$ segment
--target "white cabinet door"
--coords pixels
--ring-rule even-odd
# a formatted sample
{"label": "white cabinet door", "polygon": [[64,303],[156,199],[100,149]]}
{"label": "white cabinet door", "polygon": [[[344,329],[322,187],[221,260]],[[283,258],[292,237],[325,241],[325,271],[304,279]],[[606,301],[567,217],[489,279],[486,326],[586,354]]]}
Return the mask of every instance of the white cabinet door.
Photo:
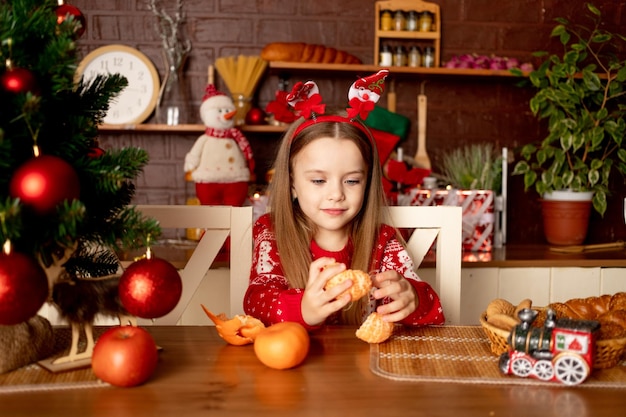
{"label": "white cabinet door", "polygon": [[551,268],[551,281],[550,302],[563,302],[575,298],[582,298],[600,295],[600,284],[601,268],[597,267],[586,268],[576,267],[560,267],[558,268]]}
{"label": "white cabinet door", "polygon": [[614,294],[618,292],[626,292],[626,268],[602,268],[601,274],[600,291],[601,294]]}
{"label": "white cabinet door", "polygon": [[498,268],[466,268],[462,270],[461,278],[462,279],[461,304],[461,324],[466,325],[478,325],[480,314],[485,311],[490,301],[498,297]]}
{"label": "white cabinet door", "polygon": [[550,285],[550,268],[499,268],[498,293],[498,297],[505,299],[516,305],[524,299],[531,299],[534,306],[543,306],[549,303]]}

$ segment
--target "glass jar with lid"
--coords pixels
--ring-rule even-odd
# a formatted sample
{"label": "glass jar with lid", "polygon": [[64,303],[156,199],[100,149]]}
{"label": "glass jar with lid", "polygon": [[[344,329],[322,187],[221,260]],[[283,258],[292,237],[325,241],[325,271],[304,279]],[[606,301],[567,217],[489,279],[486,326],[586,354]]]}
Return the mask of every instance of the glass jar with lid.
{"label": "glass jar with lid", "polygon": [[415,10],[411,10],[407,13],[406,24],[406,30],[411,31],[417,31],[418,29],[418,25],[419,19],[418,14]]}
{"label": "glass jar with lid", "polygon": [[393,24],[393,19],[391,10],[386,9],[381,11],[380,16],[380,30],[387,31],[388,31],[392,30]]}
{"label": "glass jar with lid", "polygon": [[435,52],[434,47],[430,46],[429,46],[424,49],[423,57],[422,58],[423,66],[429,68],[431,68],[435,66]]}
{"label": "glass jar with lid", "polygon": [[392,55],[392,51],[389,45],[385,44],[384,43],[381,47],[379,55],[379,65],[382,66],[391,66],[393,61]]}
{"label": "glass jar with lid", "polygon": [[407,57],[405,48],[401,45],[399,45],[395,47],[393,55],[393,65],[396,66],[406,66],[406,63]]}
{"label": "glass jar with lid", "polygon": [[406,29],[406,20],[404,12],[401,10],[396,10],[394,14],[393,23],[393,29],[397,31],[401,31]]}
{"label": "glass jar with lid", "polygon": [[417,67],[421,66],[422,60],[422,55],[421,51],[419,47],[415,45],[413,45],[410,49],[408,54],[407,65],[410,67]]}
{"label": "glass jar with lid", "polygon": [[433,15],[431,12],[425,11],[420,14],[419,21],[419,31],[426,32],[432,31],[433,21]]}

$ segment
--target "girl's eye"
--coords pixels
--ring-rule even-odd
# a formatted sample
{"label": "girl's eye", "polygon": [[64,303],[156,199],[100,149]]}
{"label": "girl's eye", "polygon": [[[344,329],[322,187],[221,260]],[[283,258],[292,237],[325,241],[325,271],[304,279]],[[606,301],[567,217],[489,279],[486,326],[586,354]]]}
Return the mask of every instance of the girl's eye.
{"label": "girl's eye", "polygon": [[361,180],[359,179],[349,179],[345,181],[349,185],[357,185],[361,183]]}
{"label": "girl's eye", "polygon": [[311,182],[316,185],[319,185],[325,183],[325,180],[319,179],[312,179]]}

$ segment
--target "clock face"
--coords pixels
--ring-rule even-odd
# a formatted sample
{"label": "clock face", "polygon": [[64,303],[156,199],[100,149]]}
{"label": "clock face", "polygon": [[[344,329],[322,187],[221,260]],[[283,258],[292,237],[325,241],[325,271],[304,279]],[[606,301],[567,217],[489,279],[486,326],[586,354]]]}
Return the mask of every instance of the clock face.
{"label": "clock face", "polygon": [[145,121],[155,108],[159,92],[159,78],[156,69],[148,57],[136,49],[123,45],[109,45],[95,50],[88,54],[81,62],[77,70],[78,75],[83,75],[86,83],[99,74],[120,74],[126,77],[129,85],[109,103],[109,110],[103,121],[108,124],[137,124]]}

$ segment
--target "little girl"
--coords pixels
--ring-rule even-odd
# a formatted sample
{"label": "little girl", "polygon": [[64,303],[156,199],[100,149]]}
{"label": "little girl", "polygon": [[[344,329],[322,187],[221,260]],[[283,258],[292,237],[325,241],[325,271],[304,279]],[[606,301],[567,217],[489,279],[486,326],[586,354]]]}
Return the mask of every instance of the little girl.
{"label": "little girl", "polygon": [[[310,329],[325,324],[359,324],[375,309],[386,321],[414,325],[443,324],[444,317],[438,296],[428,283],[421,281],[398,233],[393,227],[381,223],[385,208],[381,168],[374,138],[358,117],[365,118],[380,96],[388,70],[381,70],[375,75],[357,80],[349,90],[350,106],[346,115],[324,115],[325,108],[314,82],[298,83],[287,99],[303,117],[292,125],[283,138],[275,161],[273,178],[269,191],[269,212],[258,219],[254,226],[254,249],[250,283],[244,299],[245,313],[261,319],[266,325],[284,321],[295,321]],[[328,290],[323,289],[327,280],[348,268],[369,272],[375,289],[366,297],[351,303],[349,295],[338,296],[353,284],[349,280]]]}

